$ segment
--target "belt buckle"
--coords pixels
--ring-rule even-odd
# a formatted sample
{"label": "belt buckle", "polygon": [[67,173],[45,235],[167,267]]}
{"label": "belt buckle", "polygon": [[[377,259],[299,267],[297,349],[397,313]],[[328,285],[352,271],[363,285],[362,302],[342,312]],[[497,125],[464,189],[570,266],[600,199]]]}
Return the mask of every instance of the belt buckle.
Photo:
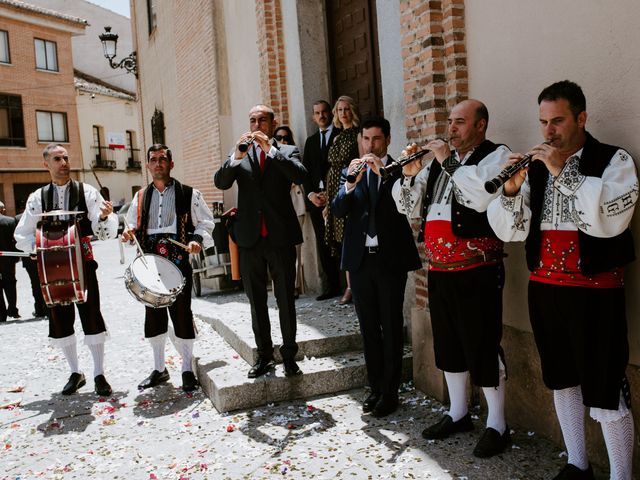
{"label": "belt buckle", "polygon": [[379,247],[377,246],[367,246],[367,250],[369,254],[374,254],[378,253],[379,249]]}

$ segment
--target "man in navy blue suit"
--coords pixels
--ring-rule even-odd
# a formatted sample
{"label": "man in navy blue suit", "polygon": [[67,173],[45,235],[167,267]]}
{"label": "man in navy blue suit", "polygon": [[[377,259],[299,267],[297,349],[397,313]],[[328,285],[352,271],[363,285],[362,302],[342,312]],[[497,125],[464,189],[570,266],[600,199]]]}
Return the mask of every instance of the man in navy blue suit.
{"label": "man in navy blue suit", "polygon": [[[398,390],[401,379],[403,351],[403,306],[407,273],[422,267],[411,229],[405,216],[398,212],[391,192],[393,184],[399,177],[400,171],[384,180],[380,177],[380,168],[393,160],[386,154],[390,140],[390,124],[385,118],[375,117],[366,120],[362,126],[362,142],[365,155],[360,159],[353,160],[343,174],[340,188],[332,203],[333,212],[338,217],[346,217],[341,269],[350,273],[353,300],[359,321],[364,344],[364,352],[371,392],[363,404],[363,411],[377,417],[384,417],[398,408]],[[347,180],[347,175],[363,162],[367,164],[352,182]]]}

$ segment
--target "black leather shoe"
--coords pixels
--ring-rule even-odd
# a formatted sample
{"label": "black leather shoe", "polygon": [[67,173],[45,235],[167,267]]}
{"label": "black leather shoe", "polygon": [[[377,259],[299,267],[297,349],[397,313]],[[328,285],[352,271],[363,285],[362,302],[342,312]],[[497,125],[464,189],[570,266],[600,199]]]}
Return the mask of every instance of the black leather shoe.
{"label": "black leather shoe", "polygon": [[261,376],[269,372],[275,366],[273,361],[259,358],[255,364],[252,367],[248,373],[248,378],[256,378]]}
{"label": "black leather shoe", "polygon": [[62,395],[70,395],[76,392],[80,388],[86,384],[86,380],[84,374],[75,372],[70,375],[70,376],[68,381],[64,387],[62,391]]}
{"label": "black leather shoe", "polygon": [[381,397],[381,393],[372,391],[369,395],[364,401],[362,407],[364,413],[367,413],[372,412],[374,408],[380,399]]}
{"label": "black leather shoe", "polygon": [[584,471],[571,464],[567,464],[553,480],[596,480],[591,466],[589,463],[588,469]]}
{"label": "black leather shoe", "polygon": [[162,383],[167,382],[170,378],[169,374],[166,367],[162,373],[157,370],[153,370],[151,374],[138,385],[138,389],[143,389],[152,388],[157,386]]}
{"label": "black leather shoe", "polygon": [[94,378],[95,391],[99,396],[106,397],[110,396],[112,393],[112,389],[110,385],[107,381],[104,375],[100,374]]}
{"label": "black leather shoe", "polygon": [[467,432],[474,429],[470,414],[468,412],[465,416],[456,422],[454,422],[450,416],[446,415],[438,422],[424,429],[422,433],[423,438],[431,440],[432,439],[443,439],[453,434],[461,432]]}
{"label": "black leather shoe", "polygon": [[502,435],[496,430],[490,427],[486,429],[473,451],[474,456],[481,458],[489,458],[500,453],[502,453],[511,442],[510,431],[508,425]]}
{"label": "black leather shoe", "polygon": [[285,360],[284,363],[284,368],[285,376],[289,377],[292,376],[300,375],[303,373],[297,364],[294,360]]}
{"label": "black leather shoe", "polygon": [[186,371],[182,373],[182,390],[185,392],[192,392],[198,388],[199,384],[193,372],[191,371]]}
{"label": "black leather shoe", "polygon": [[316,297],[316,301],[321,301],[329,299],[336,297],[340,295],[340,291],[327,291],[329,292],[324,292],[320,295]]}
{"label": "black leather shoe", "polygon": [[371,415],[377,418],[383,417],[388,415],[392,413],[397,410],[399,404],[397,395],[387,395],[383,394],[380,399],[372,410]]}
{"label": "black leather shoe", "polygon": [[17,309],[11,309],[7,310],[7,315],[8,317],[17,318],[21,318],[21,317]]}

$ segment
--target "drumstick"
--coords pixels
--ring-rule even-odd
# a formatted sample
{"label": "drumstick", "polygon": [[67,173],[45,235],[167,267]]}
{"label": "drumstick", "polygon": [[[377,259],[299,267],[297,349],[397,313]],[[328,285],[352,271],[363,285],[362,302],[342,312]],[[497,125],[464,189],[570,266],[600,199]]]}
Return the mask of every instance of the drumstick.
{"label": "drumstick", "polygon": [[[134,241],[142,261],[144,265],[148,268],[148,265],[145,258],[144,257],[144,253],[141,247],[135,234],[131,234]],[[129,225],[125,218],[123,218],[124,224],[126,229],[128,230],[132,230]]]}
{"label": "drumstick", "polygon": [[167,238],[165,239],[179,246],[185,250],[188,251],[189,247],[186,245],[182,243],[170,238]]}
{"label": "drumstick", "polygon": [[26,252],[4,251],[0,251],[0,257],[2,256],[15,257],[27,257],[31,256],[31,254]]}

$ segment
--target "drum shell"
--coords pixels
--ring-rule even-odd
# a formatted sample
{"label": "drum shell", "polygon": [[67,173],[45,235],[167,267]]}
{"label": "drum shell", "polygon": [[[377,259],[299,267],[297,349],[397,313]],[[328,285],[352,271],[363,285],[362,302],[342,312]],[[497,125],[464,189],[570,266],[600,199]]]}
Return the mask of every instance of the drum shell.
{"label": "drum shell", "polygon": [[[141,257],[137,257],[126,269],[124,275],[125,286],[133,298],[147,306],[153,308],[165,308],[171,306],[175,301],[186,284],[186,280],[176,265],[164,257],[153,254],[146,254]],[[172,285],[168,292],[160,292],[153,289],[153,285],[145,284],[145,279],[136,276],[134,267],[137,262],[142,262],[142,258],[149,262],[153,262],[174,275],[179,276],[181,280],[176,285]]]}
{"label": "drum shell", "polygon": [[51,307],[59,305],[66,305],[72,303],[85,303],[86,295],[84,279],[84,269],[79,232],[76,224],[67,222],[44,223],[36,229],[36,251],[38,272],[42,293],[47,306]]}

